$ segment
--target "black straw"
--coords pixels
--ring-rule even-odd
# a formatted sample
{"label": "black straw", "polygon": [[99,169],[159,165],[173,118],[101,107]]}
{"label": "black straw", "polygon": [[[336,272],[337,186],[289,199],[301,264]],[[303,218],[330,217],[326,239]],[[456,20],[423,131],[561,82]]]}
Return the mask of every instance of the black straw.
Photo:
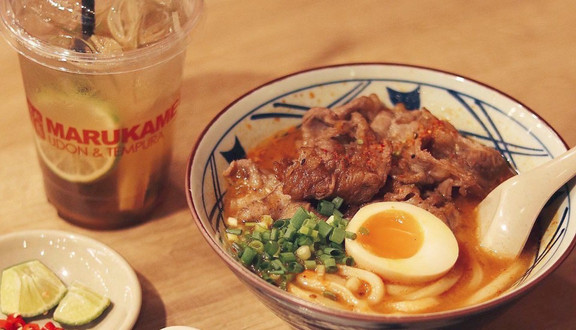
{"label": "black straw", "polygon": [[91,37],[94,32],[95,22],[95,13],[94,15],[95,7],[95,0],[82,0],[82,31],[83,39],[86,40]]}
{"label": "black straw", "polygon": [[78,38],[74,39],[74,50],[78,52],[85,53],[87,49],[85,41],[89,39],[93,35],[94,31],[95,21],[94,7],[95,5],[94,0],[82,0],[81,16],[82,32],[82,39]]}

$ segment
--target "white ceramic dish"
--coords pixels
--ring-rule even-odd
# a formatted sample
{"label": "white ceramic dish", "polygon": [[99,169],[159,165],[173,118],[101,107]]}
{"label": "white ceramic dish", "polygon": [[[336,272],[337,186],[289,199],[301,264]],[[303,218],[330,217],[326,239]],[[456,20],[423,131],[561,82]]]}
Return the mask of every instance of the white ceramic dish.
{"label": "white ceramic dish", "polygon": [[566,151],[566,146],[558,134],[530,109],[504,93],[465,77],[427,68],[396,64],[369,63],[333,66],[304,71],[283,77],[254,89],[232,103],[218,115],[202,134],[190,157],[186,181],[189,204],[197,225],[207,241],[238,277],[246,283],[269,308],[295,327],[304,328],[321,326],[342,328],[435,327],[453,324],[494,309],[517,298],[546,277],[562,263],[574,247],[576,234],[576,216],[572,204],[576,197],[576,191],[571,183],[559,190],[543,214],[538,234],[541,238],[540,248],[533,264],[512,288],[491,300],[478,305],[446,312],[407,316],[366,315],[327,309],[296,298],[262,280],[241,265],[222,246],[218,231],[223,227],[222,199],[227,187],[221,175],[232,160],[240,158],[258,142],[282,129],[299,124],[305,111],[314,106],[332,107],[344,104],[357,96],[375,93],[389,107],[400,101],[409,109],[425,107],[438,117],[449,121],[463,134],[499,150],[519,172],[525,171]]}
{"label": "white ceramic dish", "polygon": [[[4,269],[12,265],[35,259],[39,260],[55,272],[66,285],[70,285],[74,280],[79,280],[100,294],[107,295],[112,302],[111,306],[100,318],[81,329],[108,329],[127,330],[132,329],[138,317],[141,306],[141,289],[137,276],[126,260],[113,250],[99,241],[80,235],[63,231],[49,230],[32,230],[11,233],[0,236],[0,269]],[[49,317],[32,320],[37,323],[42,324],[50,320]]]}

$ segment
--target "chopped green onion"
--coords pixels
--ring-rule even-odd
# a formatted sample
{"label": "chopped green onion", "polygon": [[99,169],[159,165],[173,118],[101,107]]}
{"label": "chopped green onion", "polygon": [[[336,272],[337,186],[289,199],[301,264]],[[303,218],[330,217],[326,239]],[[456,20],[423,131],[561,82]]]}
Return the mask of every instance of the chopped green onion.
{"label": "chopped green onion", "polygon": [[341,259],[341,264],[343,264],[347,266],[354,266],[355,264],[355,262],[353,258],[351,257],[345,257]]}
{"label": "chopped green onion", "polygon": [[334,228],[329,238],[330,241],[340,244],[343,242],[346,234],[345,235],[345,230],[340,228]]}
{"label": "chopped green onion", "polygon": [[261,233],[262,242],[263,241],[269,241],[270,239],[271,232],[268,230],[266,231]]}
{"label": "chopped green onion", "polygon": [[262,233],[268,230],[268,227],[264,224],[260,222],[255,224],[253,231],[254,229],[254,232],[258,232]]}
{"label": "chopped green onion", "polygon": [[280,249],[279,243],[275,241],[268,241],[264,246],[264,251],[273,257]]}
{"label": "chopped green onion", "polygon": [[297,238],[296,242],[298,246],[312,245],[313,241],[311,237],[302,235]]}
{"label": "chopped green onion", "polygon": [[252,232],[252,238],[256,240],[262,240],[261,232],[255,230],[255,231]]}
{"label": "chopped green onion", "polygon": [[252,248],[258,252],[260,252],[260,253],[264,251],[264,244],[260,241],[256,240],[249,242],[248,246]]}
{"label": "chopped green onion", "polygon": [[324,253],[333,257],[340,257],[344,256],[344,251],[342,250],[330,247],[323,249],[323,251]]}
{"label": "chopped green onion", "polygon": [[343,204],[344,200],[343,198],[336,196],[332,201],[336,210],[340,209]]}
{"label": "chopped green onion", "polygon": [[283,236],[286,240],[292,240],[294,236],[295,232],[296,234],[297,229],[291,225],[289,226],[288,226]]}
{"label": "chopped green onion", "polygon": [[296,230],[300,228],[305,220],[309,218],[309,214],[308,213],[304,208],[300,207],[292,217],[290,220],[290,223]]}
{"label": "chopped green onion", "polygon": [[357,236],[356,233],[348,231],[345,231],[345,238],[355,240]]}
{"label": "chopped green onion", "polygon": [[333,227],[337,226],[334,223],[334,215],[330,216],[326,221],[326,223]]}
{"label": "chopped green onion", "polygon": [[279,230],[276,228],[272,228],[270,232],[270,237],[269,239],[274,241],[278,240],[279,234]]}
{"label": "chopped green onion", "polygon": [[280,269],[284,269],[283,263],[279,259],[275,259],[271,261],[270,264],[272,267],[273,268],[277,270]]}
{"label": "chopped green onion", "polygon": [[263,227],[268,228],[273,222],[273,220],[271,216],[269,215],[263,215],[261,219],[260,223]]}
{"label": "chopped green onion", "polygon": [[303,226],[298,230],[298,233],[308,236],[310,236],[313,230],[309,227]]}
{"label": "chopped green onion", "polygon": [[297,262],[292,262],[288,264],[287,271],[290,273],[300,273],[304,270],[304,266]]}
{"label": "chopped green onion", "polygon": [[367,235],[369,234],[369,230],[365,227],[361,227],[358,229],[358,233],[362,235]]}
{"label": "chopped green onion", "polygon": [[348,220],[344,219],[344,214],[340,213],[341,212],[337,210],[335,211],[334,212],[334,217],[338,218],[338,226],[340,227],[344,227],[348,226]]}
{"label": "chopped green onion", "polygon": [[327,245],[329,246],[327,247],[336,248],[334,249],[344,250],[344,248],[343,244],[332,242],[330,241]]}
{"label": "chopped green onion", "polygon": [[334,258],[330,257],[331,258],[325,258],[323,261],[323,263],[326,268],[326,272],[331,273],[333,273],[337,271],[338,270],[337,267],[336,261]]}
{"label": "chopped green onion", "polygon": [[333,227],[329,224],[323,221],[320,221],[318,224],[318,234],[322,237],[328,237],[329,233],[330,234],[334,227]]}
{"label": "chopped green onion", "polygon": [[281,252],[279,256],[280,260],[284,263],[288,263],[297,261],[296,255],[292,252]]}
{"label": "chopped green onion", "polygon": [[257,268],[262,271],[266,271],[269,270],[270,266],[270,262],[269,261],[261,260],[259,263]]}
{"label": "chopped green onion", "polygon": [[284,226],[286,223],[286,221],[282,219],[278,219],[280,220],[275,221],[272,226],[274,228],[280,228],[284,227]]}
{"label": "chopped green onion", "polygon": [[318,230],[312,230],[311,234],[309,236],[314,239],[317,239],[318,237]]}
{"label": "chopped green onion", "polygon": [[[279,219],[275,221],[270,216],[263,216],[259,223],[247,222],[243,229],[233,227],[226,229],[231,245],[231,249],[242,263],[250,268],[265,280],[281,288],[286,288],[287,284],[299,273],[307,269],[321,273],[326,272],[333,273],[339,270],[337,264],[354,265],[354,259],[345,255],[344,246],[344,238],[354,239],[357,234],[345,231],[349,221],[338,210],[344,203],[342,198],[337,197],[330,201],[318,201],[318,213],[308,212],[303,208],[299,208],[290,219]],[[330,217],[325,222],[319,214]],[[235,240],[230,240],[233,235]]]}
{"label": "chopped green onion", "polygon": [[317,226],[317,220],[311,218],[307,218],[303,223],[302,226],[305,227],[312,229],[315,229]]}
{"label": "chopped green onion", "polygon": [[254,249],[250,247],[246,247],[242,253],[240,259],[244,265],[250,265],[257,254],[257,251]]}
{"label": "chopped green onion", "polygon": [[310,258],[312,254],[311,251],[310,246],[306,245],[302,246],[300,246],[296,251],[295,253],[297,257],[301,260],[306,260]]}
{"label": "chopped green onion", "polygon": [[315,269],[317,264],[315,260],[305,260],[304,263],[305,269],[309,270],[313,270]]}
{"label": "chopped green onion", "polygon": [[317,251],[318,255],[319,254],[318,258],[320,261],[320,262],[324,264],[327,259],[333,259],[333,257],[328,254],[324,253],[320,254],[318,253],[322,251]]}
{"label": "chopped green onion", "polygon": [[286,241],[282,243],[282,251],[287,252],[292,252],[294,248],[294,243],[290,241]]}
{"label": "chopped green onion", "polygon": [[331,220],[330,225],[336,228],[338,228],[340,225],[342,218],[342,217],[336,214],[334,214],[331,216],[332,222]]}
{"label": "chopped green onion", "polygon": [[226,229],[226,233],[227,233],[235,235],[241,235],[242,233],[242,229],[238,228],[228,228]]}
{"label": "chopped green onion", "polygon": [[329,201],[323,200],[321,201],[320,201],[317,207],[317,211],[321,214],[325,216],[331,216],[333,213],[335,209],[335,207],[333,203]]}

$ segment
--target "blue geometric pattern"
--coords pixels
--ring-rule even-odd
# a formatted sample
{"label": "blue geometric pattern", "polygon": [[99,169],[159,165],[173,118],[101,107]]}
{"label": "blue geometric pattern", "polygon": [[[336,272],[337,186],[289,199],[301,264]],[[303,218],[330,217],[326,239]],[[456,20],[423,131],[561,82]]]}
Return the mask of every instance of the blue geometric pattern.
{"label": "blue geometric pattern", "polygon": [[[236,159],[244,158],[246,153],[241,136],[235,134],[235,127],[248,121],[253,126],[269,124],[280,119],[294,119],[295,124],[312,106],[320,106],[331,108],[345,104],[359,96],[375,92],[391,106],[403,102],[408,110],[420,109],[421,105],[426,103],[422,98],[424,90],[441,94],[465,110],[470,121],[475,123],[471,129],[459,130],[462,135],[471,137],[497,149],[510,163],[514,168],[518,168],[517,158],[533,157],[538,158],[550,158],[551,154],[544,144],[524,126],[513,118],[509,118],[510,124],[525,130],[532,139],[520,141],[507,141],[505,131],[497,125],[494,116],[507,116],[503,111],[484,101],[458,91],[427,83],[393,79],[347,79],[316,84],[283,93],[256,106],[239,119],[225,134],[234,134],[234,145],[227,151],[220,145],[226,136],[222,137],[214,147],[205,167],[204,178],[212,183],[212,188],[204,191],[202,196],[210,190],[216,195],[209,199],[215,201],[212,205],[205,205],[206,215],[213,227],[218,231],[223,222],[223,205],[224,187],[220,177],[227,164]],[[564,237],[570,216],[570,202],[569,189],[565,186],[553,198],[567,201],[567,205],[561,212],[560,223],[549,244],[540,251],[534,263],[525,275],[525,278],[547,253],[553,252]],[[319,104],[312,104],[309,100],[292,96],[315,90],[329,85],[339,91]],[[223,165],[216,157],[223,157],[226,161]],[[517,285],[522,283],[524,277],[518,281]]]}
{"label": "blue geometric pattern", "polygon": [[246,158],[246,152],[244,148],[241,144],[238,138],[236,136],[235,141],[233,148],[227,151],[222,151],[220,152],[222,156],[226,159],[228,163],[230,163],[235,160]]}
{"label": "blue geometric pattern", "polygon": [[389,87],[388,86],[387,90],[391,103],[395,105],[399,104],[403,104],[407,110],[416,110],[420,109],[420,89],[419,87],[409,92],[405,92],[397,91]]}

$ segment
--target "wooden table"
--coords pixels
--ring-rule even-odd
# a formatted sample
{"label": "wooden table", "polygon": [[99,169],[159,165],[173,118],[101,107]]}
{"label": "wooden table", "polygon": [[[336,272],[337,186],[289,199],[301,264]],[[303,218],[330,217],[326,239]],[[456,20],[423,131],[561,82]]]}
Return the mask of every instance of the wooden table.
{"label": "wooden table", "polygon": [[[288,329],[287,325],[273,314],[246,289],[217,257],[196,229],[186,203],[184,189],[185,166],[192,147],[204,126],[226,105],[249,90],[279,76],[312,67],[350,62],[395,62],[425,66],[461,74],[497,88],[521,101],[554,127],[570,147],[576,145],[576,32],[574,24],[574,2],[569,0],[545,1],[491,1],[425,0],[416,1],[266,0],[207,0],[203,19],[193,36],[187,58],[175,153],[169,179],[170,187],[166,202],[154,212],[150,221],[127,229],[112,231],[92,231],[69,224],[58,217],[54,209],[45,199],[39,167],[37,163],[16,54],[4,41],[0,42],[0,217],[0,232],[4,233],[32,228],[59,229],[78,233],[100,240],[122,254],[137,272],[143,291],[143,303],[136,329],[157,329],[172,325],[189,325],[204,329]],[[491,329],[569,329],[576,325],[576,252],[543,283],[485,327]]]}

